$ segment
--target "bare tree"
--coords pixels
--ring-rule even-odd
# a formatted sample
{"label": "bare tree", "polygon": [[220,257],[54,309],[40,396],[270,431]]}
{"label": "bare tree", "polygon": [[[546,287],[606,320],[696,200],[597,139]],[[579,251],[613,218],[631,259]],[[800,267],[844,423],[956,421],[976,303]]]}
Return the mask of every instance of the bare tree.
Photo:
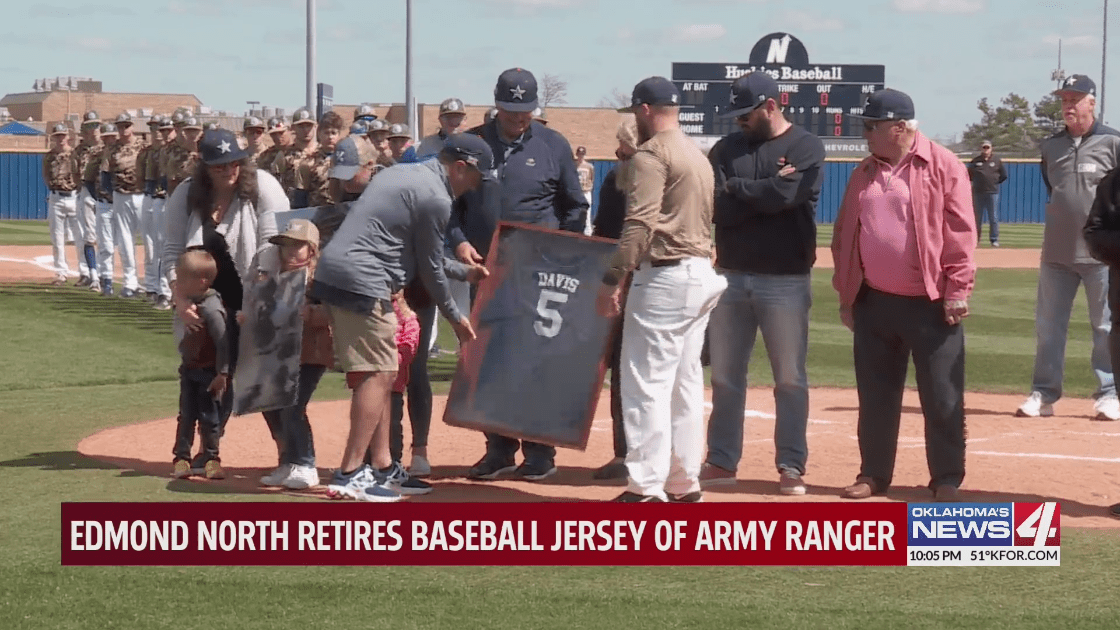
{"label": "bare tree", "polygon": [[631,97],[619,88],[614,88],[610,94],[600,99],[597,106],[604,108],[615,108],[628,107],[631,103]]}
{"label": "bare tree", "polygon": [[551,105],[555,105],[566,104],[566,99],[568,84],[558,76],[547,73],[543,75],[541,85],[541,92],[539,96],[539,104],[542,109],[546,109]]}

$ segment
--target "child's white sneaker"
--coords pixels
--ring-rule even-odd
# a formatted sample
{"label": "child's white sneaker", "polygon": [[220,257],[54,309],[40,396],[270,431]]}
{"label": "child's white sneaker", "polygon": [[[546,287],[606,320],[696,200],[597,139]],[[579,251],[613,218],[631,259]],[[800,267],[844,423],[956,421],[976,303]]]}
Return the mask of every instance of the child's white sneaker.
{"label": "child's white sneaker", "polygon": [[306,466],[296,465],[291,468],[290,475],[284,480],[282,485],[288,489],[301,490],[315,487],[319,485],[320,481],[319,475],[317,469],[313,466]]}

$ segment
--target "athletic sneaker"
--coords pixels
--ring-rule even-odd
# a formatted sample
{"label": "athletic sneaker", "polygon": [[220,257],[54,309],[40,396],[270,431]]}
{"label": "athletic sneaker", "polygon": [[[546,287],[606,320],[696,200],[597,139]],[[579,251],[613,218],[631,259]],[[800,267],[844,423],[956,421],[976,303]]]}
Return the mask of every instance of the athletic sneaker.
{"label": "athletic sneaker", "polygon": [[727,485],[736,483],[736,473],[718,466],[705,462],[700,469],[699,480],[702,488],[719,485]]}
{"label": "athletic sneaker", "polygon": [[524,461],[516,470],[516,475],[524,479],[532,481],[540,481],[553,475],[558,471],[552,459],[544,462],[534,462]]}
{"label": "athletic sneaker", "polygon": [[318,471],[314,466],[293,465],[287,478],[282,481],[282,485],[288,489],[297,490],[302,490],[318,486],[320,482]]}
{"label": "athletic sneaker", "polygon": [[82,275],[79,279],[74,286],[77,287],[86,287],[91,285],[93,281],[90,276]]}
{"label": "athletic sneaker", "polygon": [[226,475],[218,459],[212,459],[207,461],[204,468],[204,474],[207,479],[218,480],[226,479]]}
{"label": "athletic sneaker", "polygon": [[430,493],[433,488],[430,484],[410,475],[399,463],[394,462],[388,471],[373,471],[374,477],[378,484],[405,496],[415,496]]}
{"label": "athletic sneaker", "polygon": [[469,471],[467,476],[471,479],[492,480],[497,478],[502,475],[515,471],[517,467],[514,462],[510,460],[503,462],[494,462],[484,455]]}
{"label": "athletic sneaker", "polygon": [[143,294],[133,289],[125,288],[120,292],[120,297],[124,299],[129,299],[137,297]]}
{"label": "athletic sneaker", "polygon": [[113,297],[114,293],[113,286],[111,282],[102,282],[100,289],[101,295],[105,297]]}
{"label": "athletic sneaker", "polygon": [[780,481],[779,485],[781,494],[792,496],[800,496],[806,494],[806,487],[799,472],[795,470],[787,468],[783,468],[780,472]]}
{"label": "athletic sneaker", "polygon": [[372,472],[369,466],[363,465],[349,474],[345,474],[340,470],[336,470],[327,489],[328,496],[332,498],[344,498],[359,499],[365,488],[376,483]]}
{"label": "athletic sneaker", "polygon": [[167,296],[159,295],[155,300],[154,304],[154,308],[158,310],[162,310],[166,311],[171,309],[171,305],[170,300]]}
{"label": "athletic sneaker", "polygon": [[1109,509],[1109,514],[1114,517],[1120,518],[1120,503],[1112,505]]}
{"label": "athletic sneaker", "polygon": [[1097,399],[1094,404],[1095,417],[1094,419],[1102,421],[1115,421],[1120,420],[1120,400],[1115,396],[1104,396]]}
{"label": "athletic sneaker", "polygon": [[1037,391],[1033,391],[1024,403],[1019,407],[1015,413],[1015,417],[1049,417],[1053,415],[1053,407],[1052,403],[1045,403],[1042,398],[1042,394]]}
{"label": "athletic sneaker", "polygon": [[628,491],[626,491],[614,499],[613,502],[630,503],[641,503],[645,502],[654,503],[664,503],[665,501],[656,496],[638,494]]}
{"label": "athletic sneaker", "polygon": [[268,474],[260,478],[260,485],[268,487],[278,487],[282,486],[291,473],[294,466],[291,464],[282,464]]}
{"label": "athletic sneaker", "polygon": [[404,497],[395,490],[386,486],[374,483],[363,488],[356,498],[361,501],[372,502],[379,502],[383,503],[400,501]]}
{"label": "athletic sneaker", "polygon": [[430,476],[431,472],[430,464],[428,460],[425,456],[413,455],[408,471],[409,474],[415,477],[425,477]]}
{"label": "athletic sneaker", "polygon": [[173,464],[173,477],[179,479],[187,478],[193,474],[191,468],[190,461],[182,459],[177,459]]}

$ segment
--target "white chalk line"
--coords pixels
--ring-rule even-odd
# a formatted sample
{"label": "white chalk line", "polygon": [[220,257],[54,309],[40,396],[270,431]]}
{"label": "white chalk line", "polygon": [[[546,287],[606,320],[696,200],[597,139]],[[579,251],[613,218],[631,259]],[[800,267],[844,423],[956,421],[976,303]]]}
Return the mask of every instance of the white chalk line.
{"label": "white chalk line", "polygon": [[[45,255],[36,257],[32,259],[23,259],[0,256],[0,262],[14,263],[31,265],[52,273],[55,271],[53,261],[53,256],[49,255]],[[76,278],[79,274],[73,271],[68,271],[68,275]]]}

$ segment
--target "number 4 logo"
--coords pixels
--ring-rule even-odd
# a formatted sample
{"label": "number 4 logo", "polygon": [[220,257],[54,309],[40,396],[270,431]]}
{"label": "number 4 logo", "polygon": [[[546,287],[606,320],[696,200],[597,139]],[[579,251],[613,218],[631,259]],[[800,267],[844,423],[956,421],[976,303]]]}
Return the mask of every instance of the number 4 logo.
{"label": "number 4 logo", "polygon": [[[1015,507],[1017,526],[1015,530],[1016,537],[1015,546],[1050,546],[1060,544],[1060,537],[1058,532],[1060,516],[1057,502],[1047,502],[1040,504],[1029,504],[1017,503]],[[1019,523],[1019,512],[1025,512],[1032,507],[1036,507]]]}
{"label": "number 4 logo", "polygon": [[534,330],[538,335],[549,338],[555,337],[560,331],[563,322],[562,317],[556,309],[550,307],[550,303],[565,304],[568,300],[569,295],[551,290],[541,290],[536,310],[539,317],[545,321],[534,321]]}

